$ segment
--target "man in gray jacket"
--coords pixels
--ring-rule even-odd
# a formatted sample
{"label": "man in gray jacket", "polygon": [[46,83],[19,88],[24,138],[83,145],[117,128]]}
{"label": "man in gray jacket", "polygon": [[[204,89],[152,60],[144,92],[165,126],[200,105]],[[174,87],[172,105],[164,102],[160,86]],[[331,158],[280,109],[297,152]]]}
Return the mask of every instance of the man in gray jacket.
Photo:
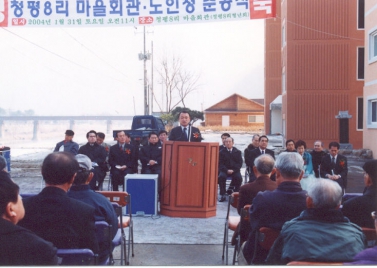
{"label": "man in gray jacket", "polygon": [[300,216],[289,221],[284,224],[281,232],[270,251],[266,260],[267,264],[278,264],[282,265],[292,261],[331,262],[344,262],[351,261],[356,254],[364,249],[365,245],[365,237],[360,227],[352,223],[345,217],[339,209],[341,203],[343,192],[340,186],[334,181],[323,179],[317,179],[308,190],[308,194],[306,202],[308,208],[302,212]]}

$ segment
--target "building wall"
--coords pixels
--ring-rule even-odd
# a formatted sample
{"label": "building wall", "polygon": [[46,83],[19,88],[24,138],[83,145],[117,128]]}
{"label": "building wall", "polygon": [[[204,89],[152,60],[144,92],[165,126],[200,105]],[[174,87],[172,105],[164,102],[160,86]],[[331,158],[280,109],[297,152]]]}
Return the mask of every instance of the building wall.
{"label": "building wall", "polygon": [[256,127],[263,129],[264,127],[264,123],[248,123],[248,115],[262,115],[263,117],[263,112],[253,113],[235,113],[227,112],[229,113],[223,112],[225,113],[206,113],[205,116],[205,122],[206,126],[217,126],[222,125],[222,116],[225,115],[229,116],[230,127],[231,126],[244,126],[248,127],[249,126],[253,128]]}
{"label": "building wall", "polygon": [[369,61],[369,35],[372,31],[377,30],[377,0],[367,0],[365,3],[365,74],[364,97],[364,124],[363,147],[367,149],[371,149],[374,154],[374,158],[376,158],[377,150],[377,128],[372,128],[367,126],[368,120],[371,117],[368,114],[368,98],[372,97],[377,95],[377,61]]}
{"label": "building wall", "polygon": [[282,130],[276,131],[271,132],[271,117],[270,104],[277,96],[281,95],[282,90],[281,81],[281,27],[280,12],[281,8],[280,1],[276,1],[276,10],[277,18],[273,19],[269,19],[265,20],[265,92],[264,90],[265,106],[264,110],[265,118],[265,133],[269,134],[277,132],[282,132]]}
{"label": "building wall", "polygon": [[349,142],[356,148],[362,148],[362,131],[357,129],[357,97],[362,96],[363,88],[363,81],[357,81],[357,46],[364,46],[364,30],[357,30],[357,0],[283,0],[281,8],[282,24],[285,30],[286,41],[281,50],[282,58],[282,73],[285,73],[285,92],[283,92],[282,116],[286,131],[285,138],[297,140],[302,139],[306,141],[310,149],[314,141],[320,138],[327,146],[330,141],[339,141],[339,120],[335,118],[339,111],[348,110],[352,117],[349,121]]}

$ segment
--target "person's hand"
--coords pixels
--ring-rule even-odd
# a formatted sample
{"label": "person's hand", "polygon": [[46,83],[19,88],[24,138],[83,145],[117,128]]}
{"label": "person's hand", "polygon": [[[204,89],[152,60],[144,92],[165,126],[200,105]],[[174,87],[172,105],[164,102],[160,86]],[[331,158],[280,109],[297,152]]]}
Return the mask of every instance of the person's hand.
{"label": "person's hand", "polygon": [[123,171],[128,167],[125,165],[124,165],[119,169]]}
{"label": "person's hand", "polygon": [[156,162],[154,160],[150,160],[149,163],[149,165],[154,165]]}
{"label": "person's hand", "polygon": [[227,173],[227,174],[231,175],[229,174],[233,174],[234,171],[232,170],[228,170]]}

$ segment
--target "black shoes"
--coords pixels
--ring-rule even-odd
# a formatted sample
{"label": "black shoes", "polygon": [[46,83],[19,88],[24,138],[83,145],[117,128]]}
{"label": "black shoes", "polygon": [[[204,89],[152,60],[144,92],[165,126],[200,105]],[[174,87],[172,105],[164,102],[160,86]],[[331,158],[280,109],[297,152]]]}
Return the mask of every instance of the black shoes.
{"label": "black shoes", "polygon": [[226,196],[224,195],[222,195],[219,200],[219,202],[223,202],[226,201]]}
{"label": "black shoes", "polygon": [[226,192],[226,193],[228,196],[232,195],[233,191],[232,189],[228,189]]}

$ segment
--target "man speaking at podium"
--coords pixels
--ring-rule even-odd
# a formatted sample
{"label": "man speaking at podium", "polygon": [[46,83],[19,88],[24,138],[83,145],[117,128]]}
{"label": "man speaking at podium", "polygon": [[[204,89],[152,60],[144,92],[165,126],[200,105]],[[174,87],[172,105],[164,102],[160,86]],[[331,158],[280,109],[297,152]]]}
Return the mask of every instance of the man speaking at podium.
{"label": "man speaking at podium", "polygon": [[200,131],[198,128],[194,127],[190,124],[191,120],[190,116],[187,110],[182,110],[179,115],[179,119],[180,125],[172,129],[169,136],[169,141],[180,141],[197,142],[201,142],[202,139]]}

